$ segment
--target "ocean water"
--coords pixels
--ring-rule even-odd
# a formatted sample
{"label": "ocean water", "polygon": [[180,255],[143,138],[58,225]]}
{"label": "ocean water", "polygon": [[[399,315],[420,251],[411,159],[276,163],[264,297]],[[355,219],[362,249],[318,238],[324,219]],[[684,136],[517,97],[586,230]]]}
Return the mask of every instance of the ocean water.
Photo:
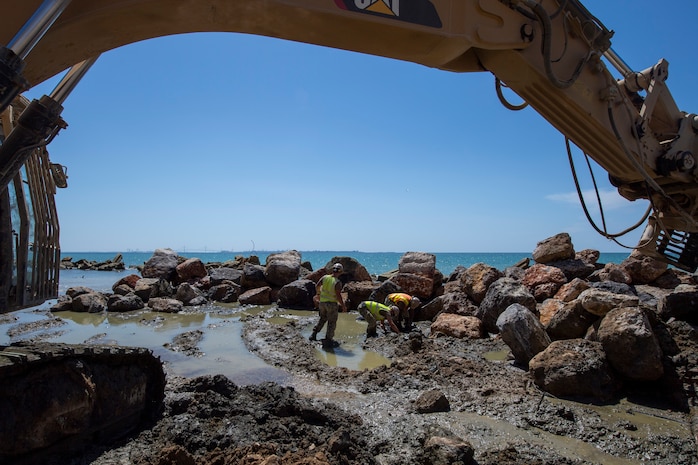
{"label": "ocean water", "polygon": [[[300,251],[302,260],[310,262],[314,271],[323,267],[335,257],[346,256],[354,258],[365,267],[370,274],[381,274],[397,269],[399,261],[403,254],[398,252],[323,251]],[[459,266],[468,267],[476,263],[485,263],[501,270],[513,265],[523,259],[532,257],[530,253],[514,252],[510,253],[434,253],[436,260],[436,266],[446,277]],[[113,259],[118,253],[122,254],[124,263],[128,267],[135,267],[143,264],[152,256],[152,252],[63,252],[62,257],[70,257],[75,261],[82,259],[92,260],[100,262]],[[269,254],[278,253],[273,251],[237,252],[229,252],[178,252],[180,256],[188,258],[199,258],[205,263],[230,261],[237,256],[248,257],[255,254],[263,265]],[[604,263],[619,263],[627,257],[629,253],[602,253],[599,262]]]}
{"label": "ocean water", "polygon": [[[48,308],[56,301],[47,301],[44,305],[13,312],[13,318],[0,321],[0,346],[37,336],[52,342],[79,343],[90,341],[103,344],[148,347],[168,365],[171,372],[184,376],[222,373],[238,384],[254,384],[265,381],[281,381],[287,374],[269,365],[248,351],[241,337],[244,318],[265,309],[228,304],[221,312],[208,308],[176,314],[157,314],[145,309],[131,312],[90,314],[71,312],[47,313]],[[368,368],[386,363],[377,354],[363,350],[361,342],[365,329],[365,321],[357,320],[355,312],[341,315],[337,331],[340,349],[328,353],[317,348],[316,356],[327,363],[352,369]],[[350,251],[301,251],[302,260],[309,261],[313,269],[320,269],[337,256],[349,256],[355,258],[372,274],[380,274],[396,269],[402,253],[370,253]],[[502,270],[531,255],[524,253],[436,253],[436,266],[446,277],[458,266],[468,267],[480,261]],[[136,273],[135,268],[121,271],[61,270],[59,277],[59,295],[64,295],[69,287],[83,286],[105,293],[112,292],[112,285],[127,274]],[[198,345],[202,353],[194,358],[166,348],[178,334],[201,329],[206,335]],[[228,261],[239,255],[247,257],[254,253],[264,264],[270,252],[181,252],[181,256],[188,258],[199,258],[206,263]],[[281,313],[277,319],[281,321],[292,319],[302,326],[306,338],[317,317],[316,311]],[[85,259],[101,262],[115,258],[118,252],[83,253],[62,253],[74,261]],[[152,252],[122,252],[126,267],[135,267],[144,263],[152,256]],[[600,261],[620,263],[628,254],[602,254]],[[36,330],[27,323],[45,322]]]}

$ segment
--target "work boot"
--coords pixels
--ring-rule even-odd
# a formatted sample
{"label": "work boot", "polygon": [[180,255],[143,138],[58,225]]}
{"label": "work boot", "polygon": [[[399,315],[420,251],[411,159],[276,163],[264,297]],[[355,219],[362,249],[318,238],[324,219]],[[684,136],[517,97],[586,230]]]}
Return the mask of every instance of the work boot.
{"label": "work boot", "polygon": [[367,332],[367,337],[377,337],[377,332],[374,328],[374,330],[368,331]]}
{"label": "work boot", "polygon": [[314,330],[310,336],[309,335],[309,340],[312,341],[316,341],[317,332],[315,331]]}
{"label": "work boot", "polygon": [[331,339],[322,339],[322,347],[327,349],[328,348],[335,348],[339,346],[339,342]]}

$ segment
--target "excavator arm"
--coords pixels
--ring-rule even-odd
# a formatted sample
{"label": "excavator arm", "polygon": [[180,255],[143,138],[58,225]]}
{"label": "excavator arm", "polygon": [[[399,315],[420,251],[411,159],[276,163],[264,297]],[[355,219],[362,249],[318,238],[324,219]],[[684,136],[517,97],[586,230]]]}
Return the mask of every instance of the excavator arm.
{"label": "excavator arm", "polygon": [[[648,199],[650,207],[646,230],[638,248],[650,255],[692,272],[698,267],[698,189],[695,158],[698,117],[680,110],[667,87],[668,64],[664,59],[639,72],[633,70],[610,48],[613,32],[576,0],[105,0],[0,0],[0,45],[0,81],[0,111],[10,112],[15,96],[79,63],[86,63],[105,52],[138,41],[174,34],[209,31],[256,34],[385,57],[454,72],[490,72],[498,83],[508,87],[606,171],[621,195],[629,200]],[[54,106],[51,95],[39,102],[52,112],[46,128],[31,128],[33,136],[24,143],[20,127],[9,127],[10,117],[3,118],[4,143],[0,147],[0,190],[13,183],[20,165],[64,125],[59,116],[66,93],[56,92],[62,96]],[[13,293],[5,288],[12,279],[0,276],[1,297]],[[5,244],[11,238],[0,236],[0,249],[9,253],[18,247]],[[13,230],[7,220],[2,220],[3,230]],[[0,205],[0,213],[8,214],[9,206]],[[0,274],[8,272],[9,267],[0,267]]]}

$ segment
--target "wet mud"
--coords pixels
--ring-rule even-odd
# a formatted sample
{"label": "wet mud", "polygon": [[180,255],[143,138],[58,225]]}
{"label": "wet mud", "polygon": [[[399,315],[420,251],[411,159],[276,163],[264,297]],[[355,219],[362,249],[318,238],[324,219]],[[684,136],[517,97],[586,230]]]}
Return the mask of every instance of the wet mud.
{"label": "wet mud", "polygon": [[[272,309],[244,318],[242,336],[248,349],[287,376],[278,382],[239,386],[223,376],[208,375],[191,379],[169,375],[164,414],[153,427],[112,445],[96,447],[71,463],[111,464],[120,463],[147,464],[455,464],[650,464],[681,465],[698,463],[691,411],[679,411],[669,398],[641,389],[631,398],[617,399],[603,406],[550,397],[534,385],[526,370],[509,360],[507,346],[497,337],[475,340],[431,336],[428,323],[420,322],[411,334],[384,334],[368,339],[356,329],[343,334],[339,326],[336,337],[342,344],[323,353],[319,342],[309,342],[307,337],[316,319],[311,313],[282,315]],[[343,366],[341,361],[357,351],[356,347],[382,361],[361,369]],[[184,352],[195,355],[200,338],[187,334],[173,342]],[[681,343],[697,344],[689,337]],[[355,311],[343,318],[357,318]]]}

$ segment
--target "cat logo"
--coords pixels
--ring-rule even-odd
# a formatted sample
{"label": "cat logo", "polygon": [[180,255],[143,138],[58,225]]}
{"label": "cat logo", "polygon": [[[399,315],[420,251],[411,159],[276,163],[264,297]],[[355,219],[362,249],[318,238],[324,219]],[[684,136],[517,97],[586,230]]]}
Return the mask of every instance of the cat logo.
{"label": "cat logo", "polygon": [[434,6],[430,0],[334,0],[338,7],[342,9],[385,17],[391,17],[399,20],[431,27],[442,28],[442,23]]}

